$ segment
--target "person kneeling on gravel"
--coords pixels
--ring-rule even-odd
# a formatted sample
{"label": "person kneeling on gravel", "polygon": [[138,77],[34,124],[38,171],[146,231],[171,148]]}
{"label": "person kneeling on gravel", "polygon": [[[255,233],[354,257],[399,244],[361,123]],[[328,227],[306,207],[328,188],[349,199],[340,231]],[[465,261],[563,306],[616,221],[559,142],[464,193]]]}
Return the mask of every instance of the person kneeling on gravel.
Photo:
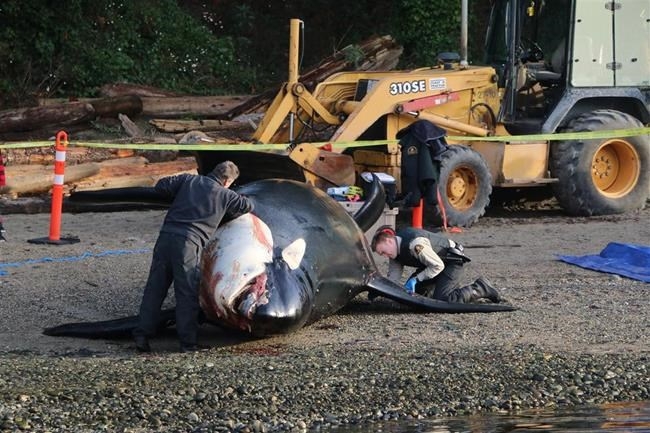
{"label": "person kneeling on gravel", "polygon": [[465,255],[463,246],[453,240],[439,234],[420,229],[408,228],[403,228],[396,231],[390,226],[383,226],[378,228],[372,239],[371,246],[373,251],[380,255],[389,259],[389,267],[387,277],[395,281],[400,281],[404,266],[415,267],[416,271],[410,276],[405,285],[406,291],[411,294],[415,293],[442,301],[457,303],[470,303],[487,300],[496,303],[504,301],[496,288],[485,277],[480,277],[470,285],[460,286],[460,280],[464,273],[464,265],[470,262],[470,258]]}

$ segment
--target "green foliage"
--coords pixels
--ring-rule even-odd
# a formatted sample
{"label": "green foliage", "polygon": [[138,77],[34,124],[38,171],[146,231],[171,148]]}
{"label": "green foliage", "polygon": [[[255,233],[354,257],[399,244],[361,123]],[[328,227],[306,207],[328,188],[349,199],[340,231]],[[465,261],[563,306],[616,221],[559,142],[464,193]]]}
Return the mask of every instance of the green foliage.
{"label": "green foliage", "polygon": [[397,23],[395,26],[397,38],[404,47],[406,56],[401,61],[410,67],[420,67],[436,65],[438,53],[451,51],[459,52],[460,30],[461,17],[460,12],[460,1],[436,0],[399,0],[398,12],[395,17]]}
{"label": "green foliage", "polygon": [[356,66],[358,66],[364,59],[364,55],[362,50],[358,46],[354,45],[350,45],[345,47],[341,50],[347,62]]}
{"label": "green foliage", "polygon": [[[0,106],[32,105],[34,97],[94,97],[103,84],[122,81],[153,86],[193,94],[257,93],[286,80],[289,27],[290,18],[301,18],[305,23],[301,71],[337,51],[344,50],[349,59],[360,60],[360,54],[354,45],[374,35],[391,35],[405,47],[401,66],[410,68],[435,64],[438,52],[459,51],[460,1],[430,0],[360,0],[345,3],[329,0],[222,0],[211,2],[192,0],[140,0],[136,2],[116,0],[2,0],[0,6]],[[479,33],[470,31],[470,48]]]}
{"label": "green foliage", "polygon": [[219,91],[241,91],[233,77],[244,76],[249,72],[237,66],[232,37],[217,38],[207,28],[180,9],[173,0],[126,2],[107,0],[98,1],[70,0],[56,3],[45,0],[5,0],[0,7],[0,56],[6,60],[0,67],[0,90],[10,102],[27,104],[30,98],[38,96],[93,96],[99,87],[110,82],[125,81],[191,93],[213,94]]}

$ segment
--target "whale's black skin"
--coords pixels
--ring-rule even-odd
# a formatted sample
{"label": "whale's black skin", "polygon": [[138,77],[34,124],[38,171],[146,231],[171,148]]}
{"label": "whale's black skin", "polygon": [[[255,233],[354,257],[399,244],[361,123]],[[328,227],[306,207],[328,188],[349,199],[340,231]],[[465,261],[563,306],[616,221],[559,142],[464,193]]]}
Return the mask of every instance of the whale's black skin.
{"label": "whale's black skin", "polygon": [[[448,313],[515,311],[513,306],[501,304],[471,304],[449,303],[406,293],[401,286],[382,276],[378,270],[364,234],[383,213],[385,194],[377,178],[367,190],[365,204],[352,218],[338,202],[322,191],[303,182],[275,179],[262,180],[244,185],[237,190],[251,199],[255,205],[254,213],[222,225],[204,252],[201,274],[201,307],[209,321],[230,328],[237,328],[257,336],[265,336],[288,333],[335,313],[363,291],[388,298],[422,312]],[[109,321],[66,324],[44,330],[45,335],[74,336],[92,338],[109,338],[130,333],[137,322],[137,317]],[[298,263],[293,265],[281,255],[298,242],[304,249]],[[231,268],[240,268],[256,260],[260,253],[268,258],[241,275],[227,274]],[[221,297],[224,291],[223,284],[238,292],[229,296],[230,306]],[[164,312],[160,327],[168,326],[174,320],[170,312]]]}

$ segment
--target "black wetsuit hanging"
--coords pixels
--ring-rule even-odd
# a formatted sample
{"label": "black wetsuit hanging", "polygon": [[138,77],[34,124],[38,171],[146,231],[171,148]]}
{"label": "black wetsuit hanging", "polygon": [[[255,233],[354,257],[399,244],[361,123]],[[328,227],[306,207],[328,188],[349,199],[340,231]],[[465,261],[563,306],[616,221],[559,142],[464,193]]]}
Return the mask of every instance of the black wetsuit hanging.
{"label": "black wetsuit hanging", "polygon": [[429,121],[425,120],[419,120],[397,132],[397,136],[401,149],[401,178],[404,207],[414,207],[419,205],[420,200],[424,198],[428,204],[433,205],[437,204],[437,186],[440,169],[440,154],[449,148],[445,139],[446,131]]}

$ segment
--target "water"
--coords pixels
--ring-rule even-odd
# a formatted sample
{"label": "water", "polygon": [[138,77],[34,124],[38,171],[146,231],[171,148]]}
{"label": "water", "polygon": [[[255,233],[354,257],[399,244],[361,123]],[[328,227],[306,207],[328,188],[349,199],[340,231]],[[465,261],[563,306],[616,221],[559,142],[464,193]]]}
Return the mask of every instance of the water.
{"label": "water", "polygon": [[390,421],[360,426],[340,426],[331,430],[338,433],[380,432],[385,433],[505,433],[522,432],[583,433],[606,432],[631,433],[650,432],[650,401],[640,402],[612,403],[607,405],[582,407],[559,410],[546,410],[530,411],[515,415],[503,415],[493,414],[428,420]]}

